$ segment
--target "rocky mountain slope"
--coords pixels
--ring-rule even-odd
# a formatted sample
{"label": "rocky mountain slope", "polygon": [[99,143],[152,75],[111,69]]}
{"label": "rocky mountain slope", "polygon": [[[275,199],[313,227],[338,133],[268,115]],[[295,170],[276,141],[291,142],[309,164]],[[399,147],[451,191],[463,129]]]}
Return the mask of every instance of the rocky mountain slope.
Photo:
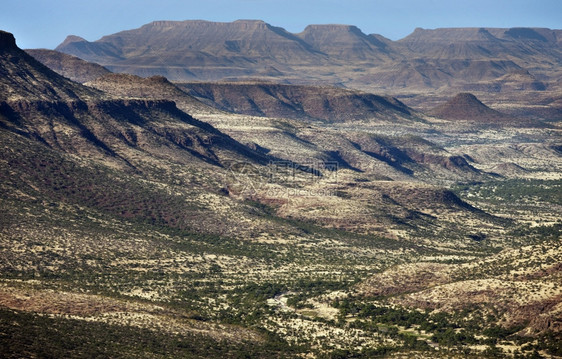
{"label": "rocky mountain slope", "polygon": [[0,59],[3,65],[0,69],[1,78],[0,79],[0,101],[27,101],[58,100],[63,101],[76,100],[81,98],[88,99],[100,97],[100,93],[92,89],[87,88],[67,80],[56,74],[31,56],[19,49],[16,45],[15,39],[11,33],[4,32],[0,32],[0,44],[2,51],[0,54]]}

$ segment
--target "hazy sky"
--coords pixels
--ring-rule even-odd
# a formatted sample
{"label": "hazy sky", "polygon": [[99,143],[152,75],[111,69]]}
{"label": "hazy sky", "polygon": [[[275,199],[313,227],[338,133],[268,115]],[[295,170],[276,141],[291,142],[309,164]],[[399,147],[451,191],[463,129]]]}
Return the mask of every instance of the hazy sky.
{"label": "hazy sky", "polygon": [[198,19],[214,21],[233,21],[239,19],[260,19],[294,33],[302,31],[306,25],[334,23],[357,25],[366,34],[377,33],[395,40],[406,36],[417,27],[427,28],[448,27],[544,27],[562,29],[562,0],[322,0],[103,0],[3,0],[0,9],[0,29],[14,33],[18,44],[22,48],[54,48],[70,34],[77,35],[93,41],[103,36],[123,30],[132,29],[155,20],[179,20]]}

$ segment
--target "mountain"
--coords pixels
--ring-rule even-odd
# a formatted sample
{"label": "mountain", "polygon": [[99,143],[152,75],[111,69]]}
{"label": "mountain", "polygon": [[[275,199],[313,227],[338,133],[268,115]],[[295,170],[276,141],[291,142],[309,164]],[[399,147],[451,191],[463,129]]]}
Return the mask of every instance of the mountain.
{"label": "mountain", "polygon": [[328,55],[329,57],[339,61],[360,61],[372,64],[387,61],[394,56],[392,46],[389,45],[390,40],[383,38],[382,39],[364,34],[360,29],[355,26],[343,25],[332,25],[308,25],[303,32],[296,35],[310,45],[314,49]]}
{"label": "mountain", "polygon": [[458,120],[484,122],[506,119],[507,116],[497,111],[490,108],[484,104],[473,95],[469,93],[460,93],[445,103],[433,109],[430,114],[437,117],[449,120]]}
{"label": "mountain", "polygon": [[81,83],[94,80],[99,77],[111,72],[100,65],[82,60],[74,56],[69,55],[56,51],[44,49],[29,49],[26,52],[45,65],[57,73],[74,81]]}
{"label": "mountain", "polygon": [[[539,91],[547,89],[547,84],[537,81],[536,77],[553,80],[557,77],[558,67],[562,60],[562,54],[555,31],[545,29],[497,29],[475,28],[452,28],[429,30],[417,28],[412,34],[392,44],[395,50],[405,57],[393,64],[386,64],[367,75],[357,78],[365,86],[374,82],[381,87],[398,90],[407,89],[414,91],[424,88],[473,90],[480,89],[495,92],[515,92],[530,88]],[[508,74],[511,79],[510,83],[506,85],[505,78]],[[527,78],[511,75],[527,73]],[[514,36],[525,32],[525,36]],[[530,76],[535,81],[529,81]],[[541,32],[549,37],[542,36]]]}
{"label": "mountain", "polygon": [[472,59],[470,60],[509,58],[529,64],[533,58],[546,56],[551,60],[551,65],[559,62],[562,58],[557,36],[555,31],[548,29],[520,28],[503,29],[495,28],[455,28],[425,29],[417,28],[413,33],[397,42],[417,56],[438,59]]}
{"label": "mountain", "polygon": [[562,59],[562,50],[559,45],[556,31],[545,29],[523,28],[502,29],[492,28],[456,28],[428,30],[418,28],[413,33],[397,42],[404,50],[409,58],[417,58],[434,63],[437,68],[441,68],[445,70],[449,67],[456,72],[449,72],[465,83],[475,83],[484,79],[490,80],[498,78],[510,72],[517,72],[518,68],[524,69],[540,76],[553,76]]}
{"label": "mountain", "polygon": [[455,58],[468,59],[488,58],[497,54],[505,50],[504,42],[494,36],[486,28],[442,28],[433,30],[429,29],[416,28],[413,33],[398,41],[402,45],[414,54],[423,55],[433,58],[440,58],[451,59]]}

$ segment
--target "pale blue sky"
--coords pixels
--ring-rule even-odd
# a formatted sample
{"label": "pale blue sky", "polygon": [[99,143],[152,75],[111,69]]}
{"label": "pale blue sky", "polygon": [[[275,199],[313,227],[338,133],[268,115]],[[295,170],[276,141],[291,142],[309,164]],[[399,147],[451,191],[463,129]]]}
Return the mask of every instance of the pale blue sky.
{"label": "pale blue sky", "polygon": [[0,9],[0,29],[14,33],[21,48],[54,48],[69,34],[81,36],[92,42],[103,36],[123,30],[132,29],[155,20],[177,20],[200,19],[214,21],[233,21],[239,19],[260,19],[294,33],[302,31],[306,25],[334,23],[357,25],[366,34],[376,33],[395,40],[406,36],[417,27],[429,28],[446,27],[542,27],[562,29],[562,0],[360,0],[89,0],[3,0]]}

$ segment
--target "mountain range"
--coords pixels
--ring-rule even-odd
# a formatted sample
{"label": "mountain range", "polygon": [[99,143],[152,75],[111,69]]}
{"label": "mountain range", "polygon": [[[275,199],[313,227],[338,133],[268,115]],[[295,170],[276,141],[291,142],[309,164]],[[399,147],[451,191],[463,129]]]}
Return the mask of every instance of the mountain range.
{"label": "mountain range", "polygon": [[401,40],[393,41],[376,34],[366,35],[356,26],[340,25],[309,25],[303,32],[295,34],[258,20],[241,20],[230,23],[219,23],[203,21],[156,21],[139,28],[105,36],[93,43],[76,36],[70,36],[55,49],[100,64],[115,72],[125,72],[143,76],[162,75],[173,81],[205,81],[250,79],[258,77],[293,83],[330,83],[373,91],[428,90],[454,87],[460,89],[477,86],[496,86],[497,91],[508,90],[498,84],[502,77],[527,71],[530,78],[520,79],[523,84],[530,82],[541,88],[558,88],[562,58],[562,31],[539,28],[459,28],[428,30],[419,28]]}

